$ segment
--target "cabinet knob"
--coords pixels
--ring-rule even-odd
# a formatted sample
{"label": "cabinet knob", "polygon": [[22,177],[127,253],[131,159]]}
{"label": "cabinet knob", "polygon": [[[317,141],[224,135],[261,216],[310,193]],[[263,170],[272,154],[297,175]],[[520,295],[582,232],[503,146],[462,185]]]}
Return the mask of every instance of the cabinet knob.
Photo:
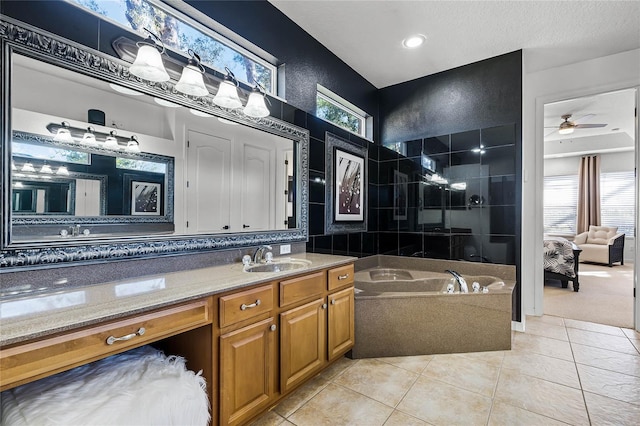
{"label": "cabinet knob", "polygon": [[327,304],[325,303],[320,307],[323,309],[327,309]]}
{"label": "cabinet knob", "polygon": [[271,330],[269,331],[275,331],[277,328],[275,324],[272,324],[269,329]]}
{"label": "cabinet knob", "polygon": [[243,303],[240,307],[241,310],[243,311],[247,309],[256,307],[260,305],[261,303],[260,299],[257,299],[255,303],[249,304],[248,305]]}
{"label": "cabinet knob", "polygon": [[332,305],[335,305],[336,303],[335,299],[332,299],[331,302]]}

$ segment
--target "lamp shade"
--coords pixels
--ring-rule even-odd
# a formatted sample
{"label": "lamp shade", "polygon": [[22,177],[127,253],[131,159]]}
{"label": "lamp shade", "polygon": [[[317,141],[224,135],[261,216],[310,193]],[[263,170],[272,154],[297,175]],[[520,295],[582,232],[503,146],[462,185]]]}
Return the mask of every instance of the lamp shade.
{"label": "lamp shade", "polygon": [[240,98],[239,98],[236,86],[232,81],[226,79],[220,83],[219,89],[214,98],[213,101],[216,105],[226,108],[233,109],[241,107],[242,105]]}
{"label": "lamp shade", "polygon": [[85,132],[81,141],[82,144],[91,145],[96,145],[97,143],[96,137],[93,133],[93,128],[89,127],[86,132]]}
{"label": "lamp shade", "polygon": [[139,153],[140,151],[139,143],[137,140],[136,136],[131,136],[130,140],[128,141],[127,146],[125,150],[128,152],[135,153]]}
{"label": "lamp shade", "polygon": [[53,174],[53,171],[50,166],[51,165],[45,164],[41,167],[40,172],[40,173]]}
{"label": "lamp shade", "polygon": [[558,132],[559,134],[564,135],[573,133],[574,129],[573,127],[561,127]]}
{"label": "lamp shade", "polygon": [[66,166],[60,166],[57,171],[56,174],[59,175],[69,175],[69,172]]}
{"label": "lamp shade", "polygon": [[109,136],[106,137],[104,145],[104,148],[111,149],[118,149],[119,145],[116,137],[115,136],[114,132],[112,131]]}
{"label": "lamp shade", "polygon": [[62,127],[60,127],[57,131],[56,135],[54,138],[55,141],[62,142],[73,142],[73,139],[70,132],[69,125],[67,122],[62,122]]}
{"label": "lamp shade", "polygon": [[190,64],[184,67],[180,80],[175,87],[176,90],[188,95],[197,96],[207,96],[209,93],[204,84],[203,75],[199,69],[193,65]]}
{"label": "lamp shade", "polygon": [[243,110],[245,114],[251,117],[259,118],[266,117],[270,114],[270,112],[265,103],[265,99],[263,95],[258,88],[254,88],[250,94],[248,99],[247,104]]}
{"label": "lamp shade", "polygon": [[130,73],[138,77],[149,81],[158,82],[168,81],[170,78],[164,67],[161,56],[161,54],[154,45],[146,44],[141,44],[134,62],[129,69]]}

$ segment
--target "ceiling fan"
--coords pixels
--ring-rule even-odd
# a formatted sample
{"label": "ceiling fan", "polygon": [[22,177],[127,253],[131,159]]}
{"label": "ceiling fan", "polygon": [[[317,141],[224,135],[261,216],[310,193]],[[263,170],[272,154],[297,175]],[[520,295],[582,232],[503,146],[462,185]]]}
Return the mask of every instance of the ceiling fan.
{"label": "ceiling fan", "polygon": [[[564,121],[557,128],[554,126],[552,127],[557,129],[559,134],[569,134],[573,133],[574,129],[587,128],[597,128],[604,127],[608,124],[578,124],[573,121],[569,121],[573,114],[566,114],[561,116]],[[580,118],[579,120],[595,115],[593,114],[589,114]]]}

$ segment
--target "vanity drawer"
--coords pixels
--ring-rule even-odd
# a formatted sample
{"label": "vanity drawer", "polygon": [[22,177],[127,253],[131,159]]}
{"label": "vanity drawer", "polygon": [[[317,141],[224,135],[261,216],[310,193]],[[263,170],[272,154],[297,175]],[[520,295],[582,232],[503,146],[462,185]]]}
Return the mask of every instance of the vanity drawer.
{"label": "vanity drawer", "polygon": [[220,327],[222,328],[227,326],[259,315],[272,310],[274,301],[274,288],[272,284],[267,285],[243,291],[220,297]]}
{"label": "vanity drawer", "polygon": [[103,324],[39,340],[2,349],[0,353],[0,391],[44,377],[127,350],[212,323],[211,299],[202,300]]}
{"label": "vanity drawer", "polygon": [[329,291],[349,285],[353,284],[354,280],[354,264],[348,265],[332,269],[328,271],[328,289]]}
{"label": "vanity drawer", "polygon": [[326,284],[325,272],[323,271],[280,282],[280,307],[284,307],[301,301],[307,300],[321,296],[324,293]]}

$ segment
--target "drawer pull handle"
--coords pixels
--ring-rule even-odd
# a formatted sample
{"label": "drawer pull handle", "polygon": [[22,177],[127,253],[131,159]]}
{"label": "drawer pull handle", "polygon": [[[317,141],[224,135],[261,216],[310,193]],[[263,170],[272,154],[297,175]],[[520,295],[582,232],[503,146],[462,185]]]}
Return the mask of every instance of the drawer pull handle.
{"label": "drawer pull handle", "polygon": [[145,333],[146,329],[142,327],[140,328],[139,328],[137,332],[133,333],[120,337],[109,336],[106,340],[107,345],[113,345],[115,342],[120,341],[126,341],[131,339],[137,336],[141,336]]}
{"label": "drawer pull handle", "polygon": [[241,310],[243,311],[247,309],[256,307],[260,305],[261,303],[260,299],[257,299],[256,302],[253,303],[248,305],[243,303],[240,307]]}
{"label": "drawer pull handle", "polygon": [[338,276],[338,280],[343,280],[348,278],[349,276],[348,272],[347,274],[341,275]]}

